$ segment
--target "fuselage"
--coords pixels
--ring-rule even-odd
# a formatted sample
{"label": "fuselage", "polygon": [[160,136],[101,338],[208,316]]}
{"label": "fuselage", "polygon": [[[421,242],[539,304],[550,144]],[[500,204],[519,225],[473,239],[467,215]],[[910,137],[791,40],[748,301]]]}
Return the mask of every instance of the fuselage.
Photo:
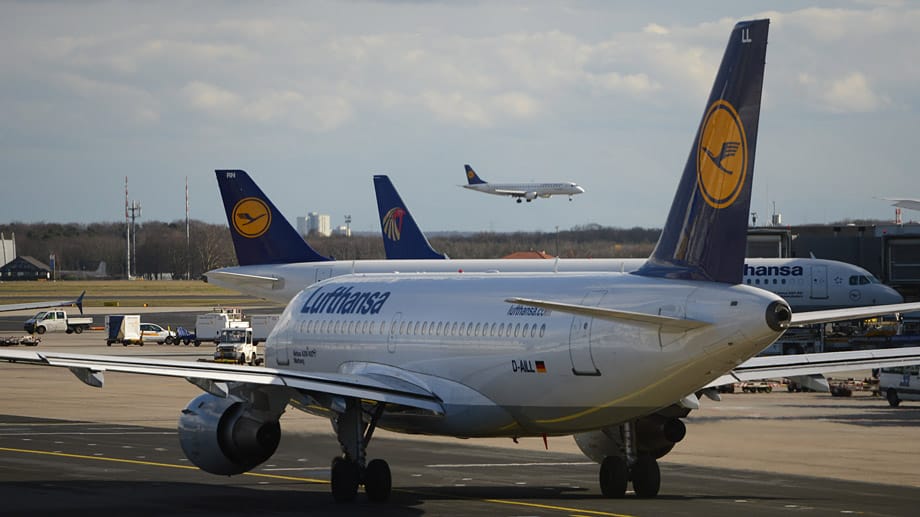
{"label": "fuselage", "polygon": [[566,195],[570,196],[580,194],[584,192],[583,188],[573,182],[556,182],[554,183],[485,183],[462,185],[465,188],[477,191],[491,194],[525,198],[532,199],[539,197],[547,198],[553,195]]}
{"label": "fuselage", "polygon": [[[257,265],[222,268],[207,273],[208,282],[285,304],[307,286],[331,277],[355,273],[430,273],[537,272],[630,272],[639,268],[646,260],[626,258],[622,259],[459,259],[437,260],[376,260],[305,262],[291,264]],[[865,269],[842,262],[818,259],[792,259],[750,258],[745,261],[744,283],[776,293],[783,297],[795,311],[819,310],[854,306],[900,303],[904,300],[897,291],[881,283]]]}
{"label": "fuselage", "polygon": [[[266,344],[266,366],[326,372],[377,374],[398,378],[441,396],[446,415],[438,418],[389,410],[381,426],[402,432],[468,436],[516,436],[571,433],[607,426],[666,407],[759,352],[781,334],[766,324],[767,306],[782,299],[771,293],[742,285],[673,281],[615,273],[505,274],[452,274],[418,275],[349,275],[328,280],[305,289],[290,303]],[[580,316],[508,303],[508,297],[551,298],[555,301],[685,318],[713,324],[687,332],[667,333],[654,326]]]}

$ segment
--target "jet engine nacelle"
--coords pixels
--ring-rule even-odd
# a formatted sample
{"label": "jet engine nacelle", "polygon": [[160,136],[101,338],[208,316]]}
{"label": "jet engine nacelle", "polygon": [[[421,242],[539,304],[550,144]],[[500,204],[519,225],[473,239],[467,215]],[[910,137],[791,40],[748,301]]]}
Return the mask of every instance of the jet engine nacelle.
{"label": "jet engine nacelle", "polygon": [[[636,420],[634,428],[634,438],[638,454],[648,455],[658,459],[670,452],[674,445],[683,439],[686,433],[686,428],[681,419],[654,414]],[[606,456],[623,456],[625,449],[621,426],[614,426],[574,435],[576,443],[583,453],[591,460],[601,464]]]}
{"label": "jet engine nacelle", "polygon": [[204,471],[219,475],[234,475],[248,471],[271,457],[280,443],[280,424],[277,418],[270,418],[267,413],[253,410],[249,405],[231,398],[222,398],[209,394],[203,394],[190,402],[179,418],[178,430],[181,446],[189,460]]}
{"label": "jet engine nacelle", "polygon": [[531,201],[537,198],[537,194],[538,193],[530,191],[532,192],[526,192],[524,196],[527,201]]}

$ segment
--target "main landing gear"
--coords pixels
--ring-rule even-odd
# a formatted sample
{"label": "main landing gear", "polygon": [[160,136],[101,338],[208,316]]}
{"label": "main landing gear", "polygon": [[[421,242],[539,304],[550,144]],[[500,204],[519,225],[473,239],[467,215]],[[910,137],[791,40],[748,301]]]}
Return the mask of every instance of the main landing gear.
{"label": "main landing gear", "polygon": [[661,480],[659,467],[655,456],[644,453],[637,453],[635,434],[635,422],[622,423],[623,455],[606,456],[601,464],[599,475],[599,483],[603,495],[610,498],[621,498],[625,496],[628,482],[632,482],[633,489],[636,495],[641,498],[653,498],[658,495]]}
{"label": "main landing gear", "polygon": [[392,484],[391,472],[386,461],[377,458],[367,463],[366,456],[366,447],[370,441],[379,419],[383,415],[384,406],[383,402],[378,403],[368,423],[364,423],[364,412],[358,399],[347,399],[346,410],[334,420],[333,424],[344,455],[333,459],[331,473],[331,491],[336,502],[350,502],[356,498],[359,486],[363,485],[369,500],[376,502],[386,501],[390,496]]}

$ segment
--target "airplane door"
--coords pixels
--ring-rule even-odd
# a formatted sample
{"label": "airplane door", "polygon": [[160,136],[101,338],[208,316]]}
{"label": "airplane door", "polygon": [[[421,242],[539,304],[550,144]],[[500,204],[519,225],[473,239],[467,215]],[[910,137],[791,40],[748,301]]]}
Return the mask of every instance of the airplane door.
{"label": "airplane door", "polygon": [[811,299],[828,299],[827,280],[827,267],[822,265],[816,265],[811,268],[812,273],[811,288]]}
{"label": "airplane door", "polygon": [[321,281],[331,277],[332,272],[332,268],[315,268],[315,282]]}
{"label": "airplane door", "polygon": [[[574,315],[570,329],[570,355],[572,363],[572,370],[575,375],[601,375],[595,364],[591,352],[591,331],[593,318],[579,315]],[[588,306],[598,306],[606,294],[607,290],[594,290],[588,292],[580,304]]]}
{"label": "airplane door", "polygon": [[399,326],[402,319],[402,312],[398,312],[394,315],[389,331],[387,345],[388,352],[394,353],[396,349],[396,343],[398,335]]}

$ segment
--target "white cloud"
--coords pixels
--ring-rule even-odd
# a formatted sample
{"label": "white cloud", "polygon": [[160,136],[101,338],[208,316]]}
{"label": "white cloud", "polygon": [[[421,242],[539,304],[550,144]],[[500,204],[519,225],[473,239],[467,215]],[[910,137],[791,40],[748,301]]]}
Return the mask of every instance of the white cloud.
{"label": "white cloud", "polygon": [[876,95],[872,90],[865,76],[857,71],[845,77],[831,82],[824,99],[827,107],[830,111],[838,113],[855,112],[866,112],[875,111],[887,104],[887,100]]}

